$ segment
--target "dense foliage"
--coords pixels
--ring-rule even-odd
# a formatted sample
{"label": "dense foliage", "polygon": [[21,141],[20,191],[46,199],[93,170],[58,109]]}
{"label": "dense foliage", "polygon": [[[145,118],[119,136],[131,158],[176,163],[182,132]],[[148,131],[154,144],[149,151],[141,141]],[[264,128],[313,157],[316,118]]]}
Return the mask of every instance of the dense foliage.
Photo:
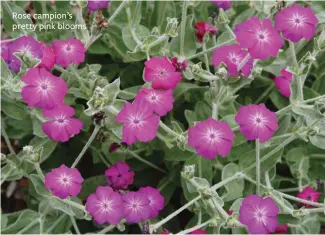
{"label": "dense foliage", "polygon": [[216,233],[220,234],[241,233],[281,233],[318,234],[325,230],[325,173],[325,57],[325,3],[320,1],[300,1],[296,2],[276,1],[89,1],[77,0],[73,1],[1,1],[3,33],[1,43],[1,134],[3,138],[1,152],[1,179],[2,201],[1,230],[2,234],[77,233]]}

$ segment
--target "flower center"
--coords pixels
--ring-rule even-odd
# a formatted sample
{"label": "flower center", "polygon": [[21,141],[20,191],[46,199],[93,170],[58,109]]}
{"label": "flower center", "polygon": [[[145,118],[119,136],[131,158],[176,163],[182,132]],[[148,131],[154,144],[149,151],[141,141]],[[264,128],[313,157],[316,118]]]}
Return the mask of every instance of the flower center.
{"label": "flower center", "polygon": [[71,46],[69,44],[66,48],[67,51],[70,51],[71,50]]}
{"label": "flower center", "polygon": [[59,123],[64,123],[65,119],[61,118],[59,119],[58,120]]}
{"label": "flower center", "polygon": [[300,24],[301,20],[297,18],[295,19],[295,23]]}
{"label": "flower center", "polygon": [[66,186],[71,184],[71,177],[69,175],[63,174],[62,174],[59,179],[59,180],[62,185]]}
{"label": "flower center", "polygon": [[263,40],[265,37],[263,34],[259,34],[259,38]]}
{"label": "flower center", "polygon": [[48,85],[47,84],[43,84],[42,86],[41,84],[41,87],[43,90],[47,90],[48,89]]}
{"label": "flower center", "polygon": [[151,100],[155,101],[156,100],[156,96],[154,94],[152,97],[151,95]]}
{"label": "flower center", "polygon": [[140,121],[138,119],[134,119],[133,122],[135,124],[139,124]]}
{"label": "flower center", "polygon": [[256,118],[256,122],[259,123],[261,122],[261,119],[260,118]]}

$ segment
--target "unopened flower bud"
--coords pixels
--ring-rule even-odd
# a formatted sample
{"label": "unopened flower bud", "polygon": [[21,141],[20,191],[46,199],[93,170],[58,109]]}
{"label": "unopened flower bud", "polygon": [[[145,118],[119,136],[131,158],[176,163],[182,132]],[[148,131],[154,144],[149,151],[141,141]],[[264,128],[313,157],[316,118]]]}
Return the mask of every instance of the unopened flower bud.
{"label": "unopened flower bud", "polygon": [[227,16],[225,12],[222,8],[219,9],[218,22],[220,24],[228,24],[230,21]]}
{"label": "unopened flower bud", "polygon": [[194,177],[195,169],[195,165],[185,165],[182,172],[181,173],[182,177],[187,178],[185,179],[190,179]]}
{"label": "unopened flower bud", "polygon": [[178,36],[177,29],[178,25],[178,21],[177,18],[171,18],[167,17],[167,24],[166,28],[165,33],[166,34],[171,37],[176,37]]}

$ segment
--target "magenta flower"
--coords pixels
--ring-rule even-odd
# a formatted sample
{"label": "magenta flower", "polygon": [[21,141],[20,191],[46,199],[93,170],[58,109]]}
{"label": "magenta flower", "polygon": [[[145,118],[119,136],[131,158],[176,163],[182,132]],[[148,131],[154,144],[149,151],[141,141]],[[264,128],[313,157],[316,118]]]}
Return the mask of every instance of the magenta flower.
{"label": "magenta flower", "polygon": [[145,62],[145,81],[150,82],[152,82],[152,88],[157,89],[168,89],[175,88],[182,78],[181,74],[180,72],[176,72],[174,67],[172,63],[170,62],[166,56],[165,56],[161,58],[155,57],[153,57],[149,60]]}
{"label": "magenta flower", "polygon": [[170,232],[166,229],[165,229],[159,234],[170,234]]}
{"label": "magenta flower", "polygon": [[[299,198],[313,202],[318,202],[319,198],[321,194],[320,192],[315,191],[309,186],[307,186],[304,190],[298,193],[297,196]],[[313,208],[313,206],[311,205],[306,204],[302,203],[301,205],[306,207],[309,208]]]}
{"label": "magenta flower", "polygon": [[144,102],[135,102],[131,103],[125,103],[123,108],[118,114],[115,119],[117,123],[123,123],[123,133],[122,142],[127,143],[129,146],[137,141],[146,142],[153,140],[156,136],[160,119],[159,120],[159,116],[156,115],[148,104]]}
{"label": "magenta flower", "polygon": [[26,54],[35,58],[41,59],[43,55],[43,51],[42,46],[39,42],[32,37],[30,36],[22,36],[13,41],[9,48],[10,52],[12,53],[19,52],[23,54],[25,53]]}
{"label": "magenta flower", "polygon": [[278,31],[282,32],[282,35],[287,39],[293,42],[297,42],[304,38],[309,41],[314,35],[316,30],[316,26],[318,22],[318,20],[311,8],[312,7],[303,7],[297,4],[293,4],[292,6],[284,9],[280,12],[276,14],[275,19],[275,27]]}
{"label": "magenta flower", "polygon": [[21,66],[21,62],[14,54],[10,53],[9,48],[12,43],[13,42],[10,42],[5,45],[6,46],[1,46],[1,56],[7,65],[9,69],[17,73],[19,72]]}
{"label": "magenta flower", "polygon": [[188,61],[186,60],[182,60],[176,57],[171,58],[170,60],[174,67],[177,72],[185,71],[188,65]]}
{"label": "magenta flower", "polygon": [[235,136],[230,127],[227,123],[222,121],[220,122],[210,117],[206,120],[198,123],[193,127],[189,128],[188,133],[188,145],[196,149],[196,153],[208,159],[212,159],[219,155],[225,157],[230,152]]}
{"label": "magenta flower", "polygon": [[[240,48],[238,45],[230,45],[226,46],[223,46],[214,50],[212,58],[212,63],[214,66],[218,66],[222,63],[226,64],[230,75],[232,76],[236,76],[238,75],[237,68],[238,70],[238,65],[241,63],[248,53]],[[251,70],[253,66],[253,59],[250,58],[242,68],[241,71],[242,74],[247,77],[250,75]]]}
{"label": "magenta flower", "polygon": [[45,69],[50,70],[54,67],[55,61],[55,55],[50,45],[44,44],[43,45],[43,55],[41,59],[41,63],[39,65],[40,68],[47,68]]}
{"label": "magenta flower", "polygon": [[64,67],[68,67],[71,63],[78,64],[83,62],[85,58],[86,49],[81,41],[77,39],[71,38],[67,40],[54,40],[53,43],[53,50],[56,57],[56,63],[63,66]]}
{"label": "magenta flower", "polygon": [[152,110],[160,116],[164,116],[170,111],[173,109],[173,103],[174,101],[172,89],[163,91],[165,90],[150,89],[144,88],[136,95],[135,100],[141,102],[142,101],[148,105]]}
{"label": "magenta flower", "polygon": [[278,224],[277,216],[279,213],[279,209],[276,203],[269,197],[263,198],[259,196],[255,195],[250,195],[245,198],[242,202],[239,213],[239,220],[242,224],[246,225],[250,234],[268,234],[274,232]]}
{"label": "magenta flower", "polygon": [[278,128],[278,122],[277,117],[275,113],[267,109],[264,104],[254,105],[256,104],[251,104],[247,106],[241,106],[236,116],[235,117],[235,121],[239,124],[240,128],[240,132],[245,136],[247,140],[254,140],[258,139],[262,143],[270,139]]}
{"label": "magenta flower", "polygon": [[209,233],[205,230],[199,229],[197,229],[193,231],[188,234],[207,234]]}
{"label": "magenta flower", "polygon": [[280,93],[284,96],[289,98],[291,93],[290,86],[293,79],[293,74],[287,71],[285,70],[287,69],[283,69],[281,70],[282,76],[275,77],[275,87],[279,89]]}
{"label": "magenta flower", "polygon": [[151,209],[150,212],[150,217],[148,218],[156,218],[161,210],[164,208],[164,197],[161,195],[159,190],[151,187],[149,186],[145,187],[143,187],[139,189],[139,192],[145,194],[147,197],[149,201],[149,205]]}
{"label": "magenta flower", "polygon": [[286,224],[282,224],[284,225],[278,225],[275,230],[272,234],[288,234],[288,225]]}
{"label": "magenta flower", "polygon": [[7,44],[7,48],[2,55],[2,56],[8,65],[9,69],[10,69],[15,72],[19,72],[21,65],[21,61],[16,57],[14,53],[20,53],[37,59],[41,59],[43,55],[43,52],[41,44],[31,36],[22,36],[11,42]]}
{"label": "magenta flower", "polygon": [[100,224],[104,224],[106,222],[113,225],[118,224],[124,215],[123,208],[123,202],[122,197],[119,193],[114,191],[111,187],[107,186],[100,186],[96,188],[96,192],[92,194],[88,197],[85,205],[86,209],[91,215],[94,219],[96,223]]}
{"label": "magenta flower", "polygon": [[129,168],[128,164],[122,161],[118,161],[117,163],[113,165],[105,171],[105,174],[108,184],[115,189],[119,190],[120,189],[126,189],[129,185],[133,184],[135,173]]}
{"label": "magenta flower", "polygon": [[77,169],[75,168],[69,168],[62,164],[59,168],[52,169],[51,172],[47,173],[45,176],[45,187],[51,191],[53,195],[54,195],[62,199],[64,199],[70,196],[76,197],[79,193],[81,191],[82,185],[81,185],[84,180]]}
{"label": "magenta flower", "polygon": [[88,6],[89,10],[94,11],[96,11],[103,8],[107,8],[108,4],[108,2],[111,2],[107,0],[90,0],[92,1],[88,1]]}
{"label": "magenta flower", "polygon": [[49,121],[43,123],[42,128],[45,134],[55,141],[65,142],[69,140],[73,136],[79,133],[84,124],[80,120],[75,118],[70,118],[75,114],[75,110],[71,107],[65,104],[61,104],[50,110],[43,110],[43,116],[50,119]]}
{"label": "magenta flower", "polygon": [[64,80],[60,78],[53,75],[44,68],[33,68],[28,70],[22,78],[22,80],[27,84],[23,88],[21,94],[24,101],[31,107],[38,107],[42,109],[53,109],[57,105],[62,104],[64,100],[64,96],[68,93],[68,88]]}
{"label": "magenta flower", "polygon": [[215,35],[217,30],[215,27],[211,26],[206,22],[197,22],[194,27],[196,30],[196,35],[198,42],[202,43],[204,38],[205,34],[209,34]]}
{"label": "magenta flower", "polygon": [[253,59],[258,59],[265,60],[272,56],[277,56],[279,49],[283,46],[284,42],[277,31],[273,27],[270,19],[261,20],[255,16],[235,26],[235,32],[237,40],[241,48],[247,48],[250,54]]}
{"label": "magenta flower", "polygon": [[211,2],[221,8],[225,10],[229,9],[230,8],[232,4],[231,0],[212,0]]}
{"label": "magenta flower", "polygon": [[122,196],[124,203],[124,214],[125,218],[128,223],[138,223],[143,220],[150,218],[151,210],[151,208],[149,204],[149,200],[145,194],[144,193],[136,192],[128,192],[128,193]]}

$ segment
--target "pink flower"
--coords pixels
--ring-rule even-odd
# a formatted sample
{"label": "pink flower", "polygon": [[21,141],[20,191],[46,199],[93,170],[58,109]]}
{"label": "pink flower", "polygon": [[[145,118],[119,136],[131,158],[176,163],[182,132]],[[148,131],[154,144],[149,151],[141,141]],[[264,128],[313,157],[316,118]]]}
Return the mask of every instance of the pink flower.
{"label": "pink flower", "polygon": [[278,128],[278,121],[275,113],[267,109],[264,104],[255,105],[254,103],[249,105],[240,107],[238,112],[235,117],[235,121],[239,124],[240,128],[240,132],[245,136],[247,140],[254,140],[258,139],[262,143],[270,139]]}
{"label": "pink flower", "polygon": [[286,224],[282,225],[278,225],[275,230],[272,234],[288,234],[288,225]]}
{"label": "pink flower", "polygon": [[143,102],[134,102],[132,103],[125,103],[124,106],[115,119],[117,123],[123,123],[123,134],[122,141],[130,145],[136,142],[137,140],[143,142],[147,142],[153,140],[156,136],[160,119],[157,115],[153,113],[153,111],[149,105]]}
{"label": "pink flower", "polygon": [[277,31],[273,28],[270,19],[261,20],[255,16],[235,26],[235,32],[237,40],[241,48],[248,48],[250,55],[253,59],[258,59],[265,60],[272,56],[277,56],[279,49],[283,46],[284,42]]}
{"label": "pink flower", "polygon": [[196,30],[196,35],[198,42],[202,43],[205,35],[206,34],[211,33],[209,34],[215,35],[217,30],[216,29],[215,27],[211,26],[206,22],[197,22],[194,27]]}
{"label": "pink flower", "polygon": [[173,109],[173,103],[174,101],[172,89],[163,91],[165,90],[150,89],[144,88],[135,96],[135,101],[142,101],[156,113],[160,116],[164,116],[170,111]]}
{"label": "pink flower", "polygon": [[76,197],[79,193],[81,190],[81,185],[84,180],[77,169],[75,168],[69,168],[62,164],[59,168],[52,169],[51,172],[47,173],[45,176],[45,187],[51,191],[54,195],[62,199],[64,199],[70,196]]}
{"label": "pink flower", "polygon": [[55,55],[50,45],[46,44],[43,44],[43,56],[39,65],[40,68],[47,68],[45,69],[50,70],[54,67],[55,61]]}
{"label": "pink flower", "polygon": [[[226,64],[229,72],[231,76],[236,76],[238,75],[237,68],[238,70],[238,65],[241,63],[248,53],[240,48],[238,45],[230,45],[226,46],[223,46],[214,50],[212,58],[212,63],[214,66],[218,66],[222,63]],[[251,70],[253,66],[253,59],[250,58],[242,68],[241,71],[242,74],[247,77],[250,75]]]}
{"label": "pink flower", "polygon": [[231,0],[212,0],[211,2],[221,8],[225,10],[229,9],[230,8],[232,4]]}
{"label": "pink flower", "polygon": [[[315,191],[309,186],[307,186],[304,190],[298,193],[297,196],[299,198],[313,202],[318,202],[319,198],[321,194],[320,192]],[[306,204],[302,203],[301,205],[306,207],[309,208],[313,208],[313,206],[311,205]]]}
{"label": "pink flower", "polygon": [[87,198],[86,205],[86,210],[91,214],[97,224],[103,224],[106,222],[113,225],[118,224],[124,215],[123,208],[123,203],[122,196],[118,192],[114,192],[112,188],[108,186],[100,186],[96,188],[96,192],[92,194]]}
{"label": "pink flower", "polygon": [[188,61],[186,60],[182,60],[176,57],[172,57],[174,58],[170,58],[172,59],[170,60],[174,67],[176,71],[181,72],[181,71],[185,71],[188,65]]}
{"label": "pink flower", "polygon": [[28,70],[22,78],[22,80],[27,84],[23,88],[21,94],[24,101],[31,107],[38,107],[42,109],[53,109],[57,105],[62,104],[64,100],[64,96],[67,94],[68,88],[64,80],[60,78],[53,75],[44,68],[33,68]]}
{"label": "pink flower", "polygon": [[115,189],[126,189],[129,185],[133,184],[135,173],[129,168],[128,164],[122,161],[118,161],[117,163],[113,165],[105,171],[105,174],[108,184]]}
{"label": "pink flower", "polygon": [[111,2],[107,0],[90,0],[92,1],[88,1],[88,6],[89,10],[94,11],[96,11],[102,8],[107,8],[108,2]]}
{"label": "pink flower", "polygon": [[188,133],[188,145],[196,149],[196,153],[208,159],[212,159],[219,155],[225,157],[230,152],[235,136],[230,127],[227,123],[223,121],[219,122],[214,119],[210,117],[206,120],[198,123],[193,127],[189,128]]}
{"label": "pink flower", "polygon": [[139,189],[139,192],[145,194],[147,197],[149,201],[150,211],[150,217],[148,218],[156,218],[161,210],[164,208],[164,197],[161,195],[159,190],[151,187],[149,186],[145,187],[143,187]]}
{"label": "pink flower", "polygon": [[42,128],[45,134],[49,136],[52,140],[56,141],[65,142],[69,140],[72,136],[78,134],[83,126],[83,124],[80,120],[75,118],[70,118],[75,114],[75,110],[71,107],[65,104],[61,104],[50,110],[43,110],[43,116],[49,118],[50,120],[42,124]]}
{"label": "pink flower", "polygon": [[165,229],[159,234],[170,234],[170,232],[166,229]]}
{"label": "pink flower", "polygon": [[239,213],[239,220],[242,224],[246,225],[250,234],[268,234],[274,232],[278,224],[277,216],[279,213],[279,209],[276,203],[269,197],[263,198],[259,196],[255,195],[250,195],[245,198],[242,202]]}
{"label": "pink flower", "polygon": [[21,62],[14,54],[10,53],[9,48],[12,43],[11,41],[4,46],[1,47],[1,56],[7,65],[9,69],[17,73],[19,72],[21,66]]}
{"label": "pink flower", "polygon": [[81,41],[77,39],[71,38],[67,40],[54,40],[53,43],[53,50],[55,54],[56,58],[56,63],[63,66],[64,67],[68,67],[71,63],[78,64],[83,62],[85,58],[86,49]]}
{"label": "pink flower", "polygon": [[156,57],[153,57],[149,60],[145,62],[145,81],[150,82],[151,80],[152,84],[152,88],[157,89],[168,89],[175,88],[182,78],[181,73],[179,72],[175,72],[175,69],[173,65],[168,59],[165,55],[164,57],[160,58]]}
{"label": "pink flower", "polygon": [[207,234],[209,233],[205,230],[199,229],[197,229],[193,231],[188,234]]}
{"label": "pink flower", "polygon": [[282,32],[282,35],[287,39],[293,42],[297,42],[304,38],[309,41],[314,35],[316,30],[316,26],[318,22],[318,20],[311,8],[312,7],[303,7],[297,4],[293,4],[292,6],[284,9],[280,12],[276,14],[275,19],[275,27],[278,31]]}
{"label": "pink flower", "polygon": [[128,192],[128,193],[122,196],[124,203],[124,214],[125,218],[128,223],[138,223],[143,220],[150,218],[151,208],[149,205],[149,200],[145,194],[138,192]]}
{"label": "pink flower", "polygon": [[21,65],[21,61],[13,54],[18,52],[19,53],[24,54],[33,58],[40,59],[42,58],[43,54],[43,52],[41,44],[31,36],[22,36],[11,42],[7,44],[7,50],[4,50],[2,56],[8,65],[9,69],[10,69],[15,72],[19,72]]}
{"label": "pink flower", "polygon": [[285,70],[287,69],[283,69],[281,70],[282,76],[276,77],[275,80],[275,87],[279,89],[281,94],[284,96],[289,98],[291,93],[290,86],[293,79],[293,74],[287,71]]}

